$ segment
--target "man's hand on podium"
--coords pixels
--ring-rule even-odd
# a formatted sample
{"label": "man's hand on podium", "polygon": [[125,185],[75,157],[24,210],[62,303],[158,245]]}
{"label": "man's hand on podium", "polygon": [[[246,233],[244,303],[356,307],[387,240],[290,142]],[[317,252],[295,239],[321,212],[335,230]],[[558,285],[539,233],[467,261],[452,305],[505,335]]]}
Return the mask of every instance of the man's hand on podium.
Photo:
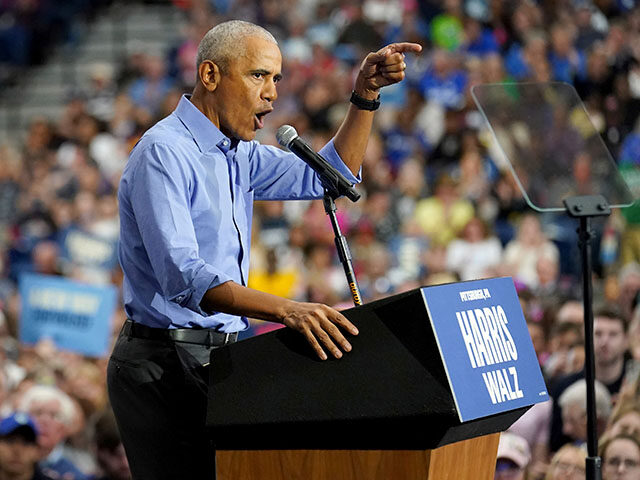
{"label": "man's hand on podium", "polygon": [[328,359],[323,346],[336,358],[341,358],[343,354],[340,348],[346,352],[351,351],[352,347],[338,327],[342,328],[353,335],[358,335],[358,330],[349,320],[336,310],[326,305],[315,303],[292,302],[287,307],[287,311],[282,320],[284,325],[303,334],[321,360]]}
{"label": "man's hand on podium", "polygon": [[327,360],[323,345],[336,358],[342,358],[342,351],[348,352],[352,348],[338,327],[354,335],[358,335],[358,330],[346,317],[336,310],[324,304],[298,302],[240,285],[231,280],[206,291],[201,302],[202,309],[206,312],[222,312],[280,323],[303,334],[320,359]]}

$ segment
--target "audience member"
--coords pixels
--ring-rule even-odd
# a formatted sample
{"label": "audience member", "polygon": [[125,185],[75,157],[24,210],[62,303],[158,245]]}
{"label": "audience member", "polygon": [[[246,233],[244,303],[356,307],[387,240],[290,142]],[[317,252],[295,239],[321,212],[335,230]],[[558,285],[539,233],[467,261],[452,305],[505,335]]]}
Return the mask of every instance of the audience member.
{"label": "audience member", "polygon": [[530,478],[537,478],[543,475],[547,468],[550,423],[549,423],[552,407],[552,400],[546,402],[535,404],[516,421],[507,431],[515,434],[525,439],[531,453],[531,459],[529,465]]}
{"label": "audience member", "polygon": [[549,241],[544,233],[539,218],[535,215],[530,213],[524,215],[518,228],[518,232],[515,239],[509,242],[505,247],[503,261],[514,278],[521,281],[530,288],[536,288],[539,284],[539,279],[536,270],[536,266],[539,259],[543,257],[556,262],[560,256],[557,247],[550,241]]}
{"label": "audience member", "polygon": [[[587,427],[586,418],[587,414],[586,395],[586,381],[583,379],[577,381],[568,387],[560,396],[557,402],[561,411],[562,425],[562,431],[573,445],[584,447],[587,440]],[[611,402],[611,398],[607,390],[602,383],[595,381],[595,402],[596,424],[598,435],[604,432],[607,423],[610,415],[612,406]]]}
{"label": "audience member", "polygon": [[585,461],[587,453],[585,449],[574,445],[567,444],[560,448],[551,459],[547,474],[543,480],[584,480],[586,472],[586,463]]}
{"label": "audience member", "polygon": [[604,439],[600,446],[600,455],[602,459],[602,480],[634,480],[640,478],[640,440],[635,436],[624,434],[620,434]]}
{"label": "audience member", "polygon": [[551,330],[549,340],[549,355],[543,365],[543,371],[547,379],[549,384],[553,385],[561,378],[575,373],[582,370],[584,363],[584,343],[582,327],[573,323],[567,322],[560,322],[554,324]]}
{"label": "audience member", "polygon": [[445,246],[460,232],[473,216],[474,212],[473,205],[468,201],[460,197],[456,190],[455,181],[448,175],[443,175],[436,181],[434,196],[419,200],[415,208],[414,219],[421,228],[424,234],[435,244]]}
{"label": "audience member", "polygon": [[56,387],[41,385],[34,385],[24,392],[20,400],[19,409],[29,414],[33,418],[38,429],[38,451],[39,465],[45,473],[50,472],[69,479],[81,480],[87,477],[64,456],[62,450],[63,442],[71,432],[71,427],[74,420],[74,404],[67,394]]}
{"label": "audience member", "polygon": [[502,433],[500,439],[498,447],[496,468],[494,480],[524,480],[526,477],[526,470],[531,459],[531,455],[526,440],[519,436],[511,433]]}
{"label": "audience member", "polygon": [[[619,309],[612,306],[603,306],[596,309],[594,313],[594,340],[595,374],[596,379],[606,387],[614,402],[620,390],[625,376],[626,368],[627,343],[626,332],[626,322]],[[555,451],[568,440],[562,434],[559,408],[555,404],[552,416],[551,439],[551,450]],[[558,399],[568,386],[580,378],[584,378],[584,370],[566,376],[557,380],[551,388],[551,394],[554,399]]]}
{"label": "audience member", "polygon": [[38,432],[32,419],[24,413],[14,413],[0,421],[0,478],[4,480],[52,480],[60,477],[47,475],[40,470],[37,463],[39,454],[37,442]]}
{"label": "audience member", "polygon": [[614,410],[609,421],[609,425],[607,428],[607,434],[610,436],[615,436],[619,434],[625,434],[640,437],[640,405],[637,398],[630,400],[630,401],[618,404]]}
{"label": "audience member", "polygon": [[458,237],[450,242],[447,247],[447,267],[451,272],[456,272],[462,281],[489,277],[500,263],[502,255],[502,246],[499,240],[488,232],[485,223],[477,217],[472,217],[463,228]]}

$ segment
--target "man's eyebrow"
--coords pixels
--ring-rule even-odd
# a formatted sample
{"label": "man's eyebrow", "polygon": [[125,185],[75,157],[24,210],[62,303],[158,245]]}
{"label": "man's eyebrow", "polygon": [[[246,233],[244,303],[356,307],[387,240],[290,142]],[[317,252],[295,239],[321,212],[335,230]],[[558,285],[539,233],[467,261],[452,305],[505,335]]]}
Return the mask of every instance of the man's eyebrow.
{"label": "man's eyebrow", "polygon": [[[272,74],[272,72],[268,70],[264,69],[256,69],[251,71],[252,74],[257,73],[264,75],[268,75]],[[278,73],[274,75],[274,80],[279,81],[283,78],[281,73]]]}

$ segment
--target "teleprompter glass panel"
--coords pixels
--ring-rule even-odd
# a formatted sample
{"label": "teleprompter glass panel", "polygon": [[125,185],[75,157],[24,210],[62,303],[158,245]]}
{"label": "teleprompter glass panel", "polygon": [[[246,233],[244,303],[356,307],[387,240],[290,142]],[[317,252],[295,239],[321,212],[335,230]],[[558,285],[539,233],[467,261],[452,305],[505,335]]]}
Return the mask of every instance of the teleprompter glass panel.
{"label": "teleprompter glass panel", "polygon": [[602,194],[613,208],[631,205],[634,199],[615,162],[593,124],[584,105],[573,87],[567,83],[551,82],[547,83],[513,83],[477,85],[472,88],[472,96],[487,122],[499,149],[507,160],[529,205],[537,211],[564,211],[563,201],[566,197]]}

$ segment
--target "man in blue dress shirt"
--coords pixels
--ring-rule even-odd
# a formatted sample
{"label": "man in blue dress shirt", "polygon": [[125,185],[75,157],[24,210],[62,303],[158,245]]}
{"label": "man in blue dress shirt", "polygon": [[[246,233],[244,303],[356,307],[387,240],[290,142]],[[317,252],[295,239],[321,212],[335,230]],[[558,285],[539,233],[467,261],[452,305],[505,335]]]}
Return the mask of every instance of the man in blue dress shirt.
{"label": "man in blue dress shirt", "polygon": [[[124,274],[123,294],[127,320],[112,353],[108,369],[109,393],[134,479],[194,479],[215,478],[215,456],[205,430],[206,380],[202,374],[211,349],[235,340],[238,332],[248,327],[247,317],[281,323],[302,333],[321,360],[328,358],[325,350],[338,359],[352,348],[340,329],[355,335],[358,331],[341,313],[325,305],[297,302],[247,288],[253,200],[311,199],[323,197],[323,188],[315,172],[291,153],[253,141],[277,97],[277,83],[281,77],[281,55],[275,39],[267,30],[247,22],[233,21],[217,25],[204,36],[198,49],[198,80],[192,95],[182,97],[175,111],[150,129],[132,151],[120,183],[119,196],[121,227],[119,254]],[[397,42],[367,56],[360,67],[348,113],[337,133],[320,153],[352,182],[357,182],[381,87],[401,81],[404,77],[404,52],[419,52],[420,45]]]}

